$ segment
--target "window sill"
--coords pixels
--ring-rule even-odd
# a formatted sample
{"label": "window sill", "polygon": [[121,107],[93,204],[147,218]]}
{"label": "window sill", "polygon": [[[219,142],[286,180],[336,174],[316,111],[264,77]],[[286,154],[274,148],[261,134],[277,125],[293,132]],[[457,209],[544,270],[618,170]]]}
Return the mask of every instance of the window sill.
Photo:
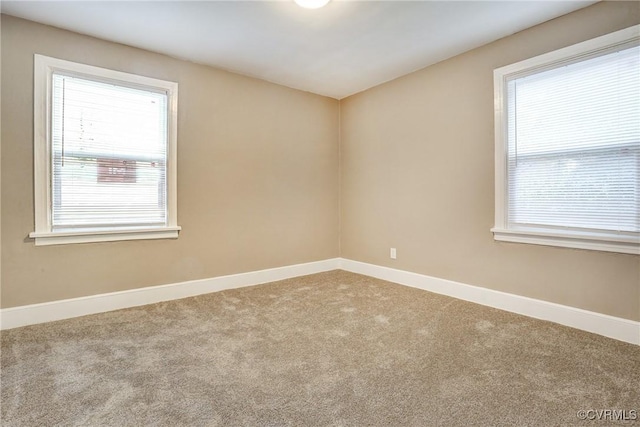
{"label": "window sill", "polygon": [[171,227],[139,229],[122,229],[100,230],[75,231],[53,232],[31,232],[28,237],[35,239],[35,246],[42,246],[69,244],[103,242],[131,240],[166,239],[174,239],[178,238],[178,233],[182,228],[178,226]]}
{"label": "window sill", "polygon": [[612,234],[581,233],[575,232],[559,232],[556,230],[533,230],[515,229],[491,228],[494,235],[494,240],[500,241],[542,245],[591,250],[632,254],[640,254],[640,241],[637,237]]}

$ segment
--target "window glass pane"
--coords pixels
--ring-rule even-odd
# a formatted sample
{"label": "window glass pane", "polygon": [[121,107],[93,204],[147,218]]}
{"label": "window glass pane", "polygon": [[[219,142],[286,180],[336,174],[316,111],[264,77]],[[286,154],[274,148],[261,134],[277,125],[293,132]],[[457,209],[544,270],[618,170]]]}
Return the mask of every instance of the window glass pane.
{"label": "window glass pane", "polygon": [[515,137],[517,141],[517,154],[521,155],[553,151],[595,148],[625,144],[637,144],[640,137],[640,47],[635,47],[518,79],[512,82],[509,95],[513,98],[515,112]]}
{"label": "window glass pane", "polygon": [[638,177],[640,159],[639,150],[623,149],[583,152],[570,155],[528,156],[518,160],[518,164],[511,176],[512,190],[510,194],[510,222],[529,225],[545,225],[563,227],[592,228],[604,230],[634,232],[639,229],[638,204]]}
{"label": "window glass pane", "polygon": [[163,226],[167,224],[166,189],[167,134],[167,94],[160,93],[58,74],[53,74],[52,161],[53,166],[52,187],[52,223],[54,229],[126,226]]}
{"label": "window glass pane", "polygon": [[637,233],[640,229],[640,47],[635,47],[516,79],[507,82],[508,203],[508,224],[614,231]]}

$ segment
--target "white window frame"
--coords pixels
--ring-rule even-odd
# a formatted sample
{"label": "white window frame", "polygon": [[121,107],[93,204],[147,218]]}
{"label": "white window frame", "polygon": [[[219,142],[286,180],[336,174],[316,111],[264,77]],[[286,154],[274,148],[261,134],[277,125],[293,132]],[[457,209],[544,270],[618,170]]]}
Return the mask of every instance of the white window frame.
{"label": "white window frame", "polygon": [[[127,73],[35,54],[34,59],[34,185],[35,231],[28,235],[35,240],[35,246],[129,240],[177,238],[180,228],[177,223],[177,105],[178,87],[177,83]],[[77,231],[54,231],[52,227],[52,185],[52,76],[55,71],[129,87],[166,92],[168,116],[166,184],[167,188],[167,226],[142,228],[135,227],[120,227],[93,229],[85,229]]]}
{"label": "white window frame", "polygon": [[636,46],[640,44],[640,24],[625,29],[500,68],[494,70],[495,153],[495,226],[491,229],[495,240],[501,241],[573,248],[632,254],[640,254],[640,238],[613,232],[609,233],[567,230],[556,227],[516,227],[508,224],[508,170],[507,147],[507,81],[516,76],[529,75],[562,65],[576,63],[599,54],[626,47]]}

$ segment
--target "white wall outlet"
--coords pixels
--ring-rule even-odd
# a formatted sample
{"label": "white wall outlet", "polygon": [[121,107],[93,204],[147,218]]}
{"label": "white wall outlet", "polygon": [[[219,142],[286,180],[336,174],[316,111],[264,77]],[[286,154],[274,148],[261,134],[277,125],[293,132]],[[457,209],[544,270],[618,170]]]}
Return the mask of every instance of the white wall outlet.
{"label": "white wall outlet", "polygon": [[390,248],[390,258],[392,259],[396,259],[396,248]]}

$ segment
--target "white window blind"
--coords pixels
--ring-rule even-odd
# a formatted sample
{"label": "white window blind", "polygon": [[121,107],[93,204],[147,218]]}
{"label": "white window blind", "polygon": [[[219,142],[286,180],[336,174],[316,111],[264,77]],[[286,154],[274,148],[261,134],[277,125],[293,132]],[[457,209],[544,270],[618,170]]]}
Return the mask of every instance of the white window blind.
{"label": "white window blind", "polygon": [[51,231],[82,229],[167,226],[167,136],[168,100],[167,93],[126,86],[53,72],[52,80],[52,126]]}
{"label": "white window blind", "polygon": [[507,227],[543,227],[549,229],[567,229],[575,231],[605,232],[637,237],[640,229],[640,49],[636,46],[523,76],[510,77],[506,81]]}

